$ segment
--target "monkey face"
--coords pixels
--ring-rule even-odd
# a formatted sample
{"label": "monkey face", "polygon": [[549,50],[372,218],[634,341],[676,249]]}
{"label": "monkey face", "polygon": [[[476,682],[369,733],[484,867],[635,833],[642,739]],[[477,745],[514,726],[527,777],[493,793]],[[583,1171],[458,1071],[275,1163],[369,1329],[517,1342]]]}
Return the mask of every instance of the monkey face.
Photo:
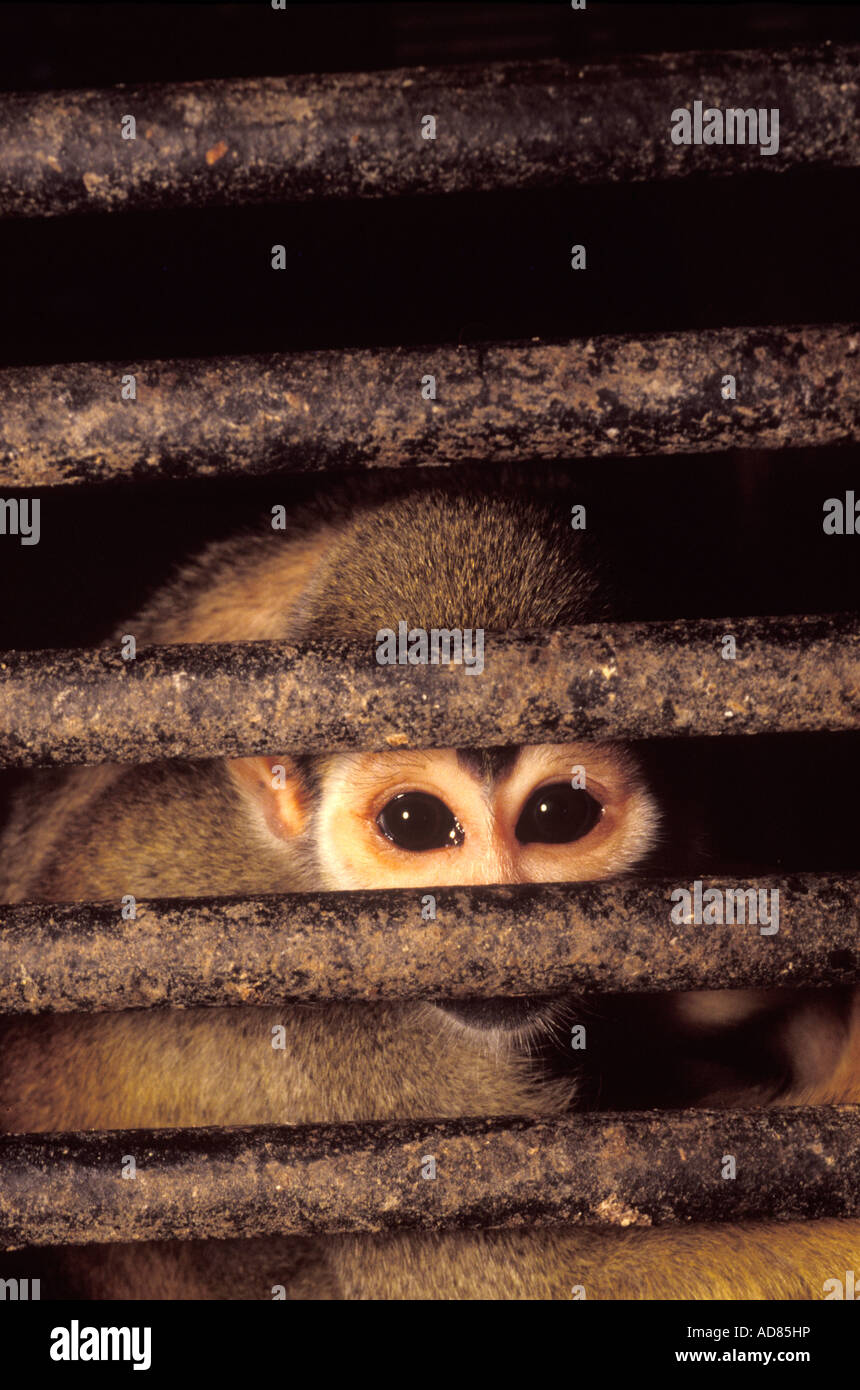
{"label": "monkey face", "polygon": [[[228,765],[245,792],[251,790],[259,812],[258,828],[295,860],[305,861],[308,885],[331,890],[444,887],[598,880],[631,870],[655,846],[660,816],[634,755],[618,744],[571,743],[488,750],[429,750],[334,754],[314,760],[310,769],[278,756],[235,760]],[[553,1018],[557,1006],[545,1000],[525,999],[459,1001],[444,1005],[446,1013],[468,1028],[506,1032],[512,1041],[532,1035],[536,1026]]]}
{"label": "monkey face", "polygon": [[[312,796],[297,769],[275,759],[246,760],[233,764],[234,772],[255,784],[269,830],[283,840],[306,841],[315,846],[314,882],[328,889],[410,888],[596,880],[630,870],[654,846],[660,816],[632,754],[617,745],[563,744],[490,750],[432,750],[332,755],[316,766],[317,794]],[[448,1005],[445,1010],[469,1027],[521,1033],[547,1013],[545,1000],[469,1000]],[[283,776],[272,778],[270,769],[279,767]]]}
{"label": "monkey face", "polygon": [[560,744],[486,752],[442,750],[339,756],[328,763],[316,819],[316,835],[324,886],[335,888],[395,888],[595,880],[628,870],[654,845],[659,814],[630,753],[609,745]]}

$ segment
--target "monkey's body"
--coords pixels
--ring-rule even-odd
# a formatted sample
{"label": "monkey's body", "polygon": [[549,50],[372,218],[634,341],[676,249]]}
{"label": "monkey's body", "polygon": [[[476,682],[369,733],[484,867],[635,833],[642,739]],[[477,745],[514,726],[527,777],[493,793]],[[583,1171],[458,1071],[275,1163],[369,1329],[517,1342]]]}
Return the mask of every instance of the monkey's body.
{"label": "monkey's body", "polygon": [[[621,748],[577,746],[524,752],[499,774],[483,758],[462,800],[472,818],[464,847],[408,857],[375,834],[376,787],[432,786],[437,799],[463,775],[454,754],[333,755],[312,760],[282,758],[287,785],[273,794],[272,758],[35,773],[15,807],[0,848],[3,901],[120,900],[124,897],[276,892],[296,889],[599,877],[633,868],[655,841],[657,814],[633,760]],[[0,1123],[6,1132],[562,1113],[575,1101],[576,1078],[548,1075],[516,1044],[542,1027],[489,1034],[429,1005],[410,1003],[49,1016],[7,1021],[1,1027]],[[588,1297],[820,1297],[823,1280],[860,1265],[860,1222],[822,1222],[800,1226],[704,1227],[647,1231],[538,1230],[354,1239],[197,1242],[72,1250],[56,1255],[57,1289],[85,1297],[270,1297],[278,1284],[293,1298],[568,1298],[573,1285],[585,1285]],[[322,517],[291,538],[275,533],[216,546],[163,591],[129,630],[140,646],[151,643],[328,637],[373,641],[382,627],[480,627],[492,631],[559,626],[600,616],[589,574],[563,553],[570,540],[552,514],[502,495],[489,505],[452,488]],[[604,791],[601,821],[577,846],[522,843],[503,829],[505,798],[579,759],[586,757]],[[796,1067],[786,1101],[860,1100],[860,1009],[850,1028],[830,1012],[813,1066]],[[270,1046],[275,1023],[287,1029],[284,1049]]]}

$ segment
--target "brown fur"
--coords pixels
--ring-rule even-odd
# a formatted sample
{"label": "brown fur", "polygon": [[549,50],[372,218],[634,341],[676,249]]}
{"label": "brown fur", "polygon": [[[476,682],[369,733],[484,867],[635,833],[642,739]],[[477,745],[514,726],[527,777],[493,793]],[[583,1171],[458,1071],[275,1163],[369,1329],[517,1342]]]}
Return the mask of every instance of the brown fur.
{"label": "brown fur", "polygon": [[[7,1131],[350,1120],[492,1114],[562,1114],[572,1103],[574,1084],[544,1077],[527,1055],[459,1027],[430,1005],[396,1004],[39,1017],[6,1021],[1,1030],[0,1124]],[[388,504],[313,512],[287,536],[275,531],[218,544],[187,568],[123,632],[134,632],[139,644],[305,637],[359,638],[371,644],[377,630],[406,618],[415,627],[483,627],[488,631],[549,627],[601,617],[595,587],[557,510],[546,510],[501,492],[492,502],[454,488],[396,495]],[[635,1231],[520,1231],[317,1241],[238,1241],[85,1248],[52,1256],[54,1289],[87,1297],[270,1297],[273,1284],[285,1284],[289,1298],[568,1298],[572,1285],[585,1285],[589,1297],[820,1297],[823,1280],[860,1265],[860,1222],[819,1222],[798,1226]],[[190,895],[286,891],[316,886],[320,873],[309,834],[281,842],[269,833],[245,785],[223,761],[35,773],[14,808],[0,848],[0,896],[8,902]],[[830,1015],[839,1043],[790,1100],[860,1100],[860,1018],[855,1017],[849,1046]],[[269,1046],[273,1022],[288,1029],[284,1052]]]}

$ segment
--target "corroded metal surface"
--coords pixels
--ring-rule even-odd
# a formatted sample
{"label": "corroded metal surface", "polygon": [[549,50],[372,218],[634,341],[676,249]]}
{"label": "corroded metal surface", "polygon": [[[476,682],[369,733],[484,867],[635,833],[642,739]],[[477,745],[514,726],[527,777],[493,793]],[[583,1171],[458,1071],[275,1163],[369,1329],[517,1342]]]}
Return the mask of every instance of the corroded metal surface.
{"label": "corroded metal surface", "polygon": [[[0,766],[122,762],[343,748],[474,747],[596,739],[855,729],[860,727],[860,616],[836,615],[592,625],[530,636],[486,634],[482,674],[461,665],[377,665],[375,633],[363,644],[262,642],[139,648],[136,660],[124,662],[118,648],[0,654]],[[722,659],[724,635],[736,637],[737,659]]]}
{"label": "corroded metal surface", "polygon": [[764,917],[721,925],[673,922],[672,891],[693,885],[674,879],[485,888],[433,888],[435,920],[421,917],[425,890],[340,892],[139,902],[135,921],[121,920],[120,905],[38,904],[0,907],[0,1013],[102,1011],[157,1006],[259,1005],[295,1001],[538,995],[559,992],[644,992],[708,988],[820,986],[860,981],[860,876],[794,875],[743,881],[707,878],[703,888],[756,889],[770,919],[772,902],[778,901],[778,919],[765,925]]}
{"label": "corroded metal surface", "polygon": [[[631,55],[616,63],[573,65],[552,61],[214,81],[2,96],[0,108],[4,139],[0,157],[0,215],[28,216],[333,197],[373,197],[625,180],[665,179],[705,172],[725,176],[742,171],[780,172],[800,166],[856,167],[860,159],[856,114],[860,52],[856,45],[829,45],[784,51]],[[779,152],[763,156],[756,145],[675,145],[670,141],[671,113],[697,100],[707,106],[779,109]],[[121,138],[123,117],[135,116],[136,139]],[[427,115],[436,117],[435,139],[423,138],[421,125]]]}
{"label": "corroded metal surface", "polygon": [[[608,336],[569,342],[316,352],[304,354],[114,363],[78,363],[5,369],[0,374],[0,486],[25,488],[88,481],[303,471],[333,467],[385,467],[455,464],[472,459],[504,460],[715,451],[736,447],[779,448],[847,443],[860,434],[860,325],[730,328],[632,337]],[[135,376],[136,400],[121,399],[122,379]],[[722,398],[724,376],[736,377],[736,400]],[[425,400],[421,384],[433,376],[437,398]]]}
{"label": "corroded metal surface", "polygon": [[[0,1137],[0,1245],[12,1249],[28,1245],[329,1232],[390,1232],[408,1228],[439,1229],[553,1224],[640,1227],[690,1221],[783,1220],[860,1215],[860,1106],[734,1111],[703,1111],[585,1114],[562,1120],[494,1119],[354,1125],[172,1130]],[[739,1179],[726,1182],[722,1172],[724,1154],[735,1156]],[[120,1180],[126,1154],[136,1159],[136,1177]],[[421,1178],[427,1155],[436,1160],[436,1178]]]}

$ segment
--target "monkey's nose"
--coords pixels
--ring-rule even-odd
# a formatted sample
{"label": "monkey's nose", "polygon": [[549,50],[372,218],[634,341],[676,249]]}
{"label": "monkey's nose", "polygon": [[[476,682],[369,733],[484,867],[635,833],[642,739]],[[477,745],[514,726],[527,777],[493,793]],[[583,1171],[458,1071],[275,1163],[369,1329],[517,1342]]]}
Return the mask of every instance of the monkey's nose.
{"label": "monkey's nose", "polygon": [[471,852],[460,865],[466,876],[465,882],[474,885],[505,885],[524,881],[518,865],[517,858],[500,838],[495,836],[478,844],[473,844]]}

